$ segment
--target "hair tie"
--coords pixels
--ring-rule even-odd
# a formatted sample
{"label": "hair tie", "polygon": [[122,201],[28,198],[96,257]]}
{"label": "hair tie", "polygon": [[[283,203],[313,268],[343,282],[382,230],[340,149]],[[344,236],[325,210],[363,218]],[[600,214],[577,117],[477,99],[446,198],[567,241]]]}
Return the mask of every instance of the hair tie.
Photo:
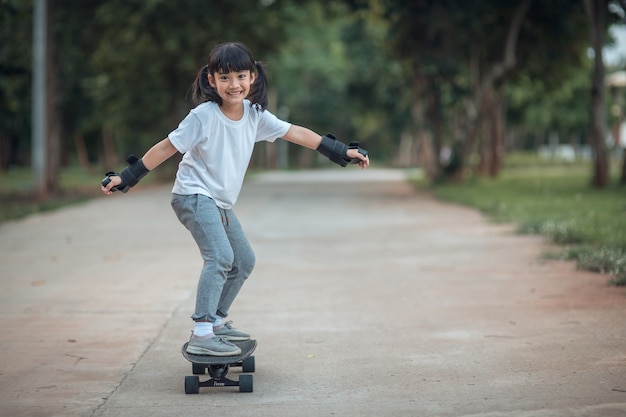
{"label": "hair tie", "polygon": [[254,62],[254,66],[257,67],[258,65],[258,61],[255,60]]}

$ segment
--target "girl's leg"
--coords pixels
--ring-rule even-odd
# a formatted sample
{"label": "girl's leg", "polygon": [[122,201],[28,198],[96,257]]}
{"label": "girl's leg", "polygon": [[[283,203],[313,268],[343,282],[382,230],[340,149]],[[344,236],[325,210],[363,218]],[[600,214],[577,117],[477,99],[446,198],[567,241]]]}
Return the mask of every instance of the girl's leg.
{"label": "girl's leg", "polygon": [[251,273],[255,264],[255,256],[252,248],[244,233],[240,223],[235,214],[232,210],[222,210],[226,220],[225,228],[227,236],[234,254],[234,259],[231,270],[227,274],[227,279],[222,291],[217,310],[217,315],[221,317],[227,317],[229,310],[245,281]]}
{"label": "girl's leg", "polygon": [[215,322],[217,318],[216,314],[229,272],[233,269],[234,254],[225,229],[226,220],[221,210],[217,207],[212,199],[201,195],[174,195],[172,199],[172,206],[180,221],[191,233],[199,248],[204,262],[197,288],[195,313],[191,316],[194,320]]}

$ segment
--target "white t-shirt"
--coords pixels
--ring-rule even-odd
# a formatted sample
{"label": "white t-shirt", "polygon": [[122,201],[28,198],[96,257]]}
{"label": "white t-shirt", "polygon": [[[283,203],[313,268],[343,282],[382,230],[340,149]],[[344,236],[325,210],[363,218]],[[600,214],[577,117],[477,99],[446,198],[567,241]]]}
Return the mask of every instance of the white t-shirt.
{"label": "white t-shirt", "polygon": [[181,195],[201,194],[212,198],[220,208],[229,209],[234,205],[239,195],[255,143],[261,141],[271,142],[287,133],[292,124],[281,120],[267,110],[262,112],[251,106],[249,100],[244,100],[244,115],[240,120],[234,121],[226,117],[215,102],[205,102],[193,109],[168,136],[174,147],[184,155],[178,169],[172,192]]}

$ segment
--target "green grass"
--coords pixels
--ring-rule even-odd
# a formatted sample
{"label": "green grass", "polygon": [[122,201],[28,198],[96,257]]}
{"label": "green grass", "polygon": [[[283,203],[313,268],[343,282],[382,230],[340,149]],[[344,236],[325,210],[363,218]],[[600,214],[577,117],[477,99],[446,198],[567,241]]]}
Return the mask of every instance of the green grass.
{"label": "green grass", "polygon": [[39,201],[33,190],[33,182],[31,170],[23,168],[14,169],[4,172],[0,172],[0,222],[19,219],[32,214],[54,210],[58,208],[85,201],[100,194],[98,183],[104,175],[95,173],[91,174],[82,169],[73,167],[64,169],[61,173],[59,190],[44,201]]}
{"label": "green grass", "polygon": [[[14,168],[0,173],[0,223],[11,220],[16,220],[37,213],[49,211],[88,200],[101,195],[100,184],[106,170],[95,166],[90,172],[78,166],[71,166],[61,170],[59,177],[59,190],[43,202],[38,201],[37,197],[33,190],[33,181],[31,169],[25,168]],[[172,180],[177,164],[177,160],[173,159],[163,164],[158,171],[142,179],[142,184],[154,184]],[[120,164],[117,168],[122,168],[124,164]]]}
{"label": "green grass", "polygon": [[[444,200],[474,207],[482,211],[491,219],[497,222],[509,222],[517,224],[519,233],[543,235],[562,249],[550,255],[575,260],[579,268],[610,274],[614,285],[626,285],[626,187],[616,185],[615,178],[612,185],[601,191],[590,186],[591,167],[586,163],[548,164],[536,158],[523,156],[512,159],[498,179],[475,178],[463,184],[448,184],[431,187],[436,196]],[[616,170],[621,161],[614,161]]]}

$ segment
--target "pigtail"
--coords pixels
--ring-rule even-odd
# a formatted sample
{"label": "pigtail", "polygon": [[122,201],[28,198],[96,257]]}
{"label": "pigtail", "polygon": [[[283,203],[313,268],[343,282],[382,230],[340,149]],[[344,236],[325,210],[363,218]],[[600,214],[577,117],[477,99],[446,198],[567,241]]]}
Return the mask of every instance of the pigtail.
{"label": "pigtail", "polygon": [[221,105],[221,99],[214,88],[208,83],[209,66],[207,65],[202,67],[198,73],[195,80],[192,84],[190,88],[192,93],[192,99],[195,104],[198,104],[209,101],[214,101]]}
{"label": "pigtail", "polygon": [[254,61],[254,65],[256,74],[256,78],[251,88],[248,98],[253,106],[254,105],[262,111],[266,109],[268,104],[267,94],[268,92],[268,86],[267,75],[263,64],[258,61]]}

